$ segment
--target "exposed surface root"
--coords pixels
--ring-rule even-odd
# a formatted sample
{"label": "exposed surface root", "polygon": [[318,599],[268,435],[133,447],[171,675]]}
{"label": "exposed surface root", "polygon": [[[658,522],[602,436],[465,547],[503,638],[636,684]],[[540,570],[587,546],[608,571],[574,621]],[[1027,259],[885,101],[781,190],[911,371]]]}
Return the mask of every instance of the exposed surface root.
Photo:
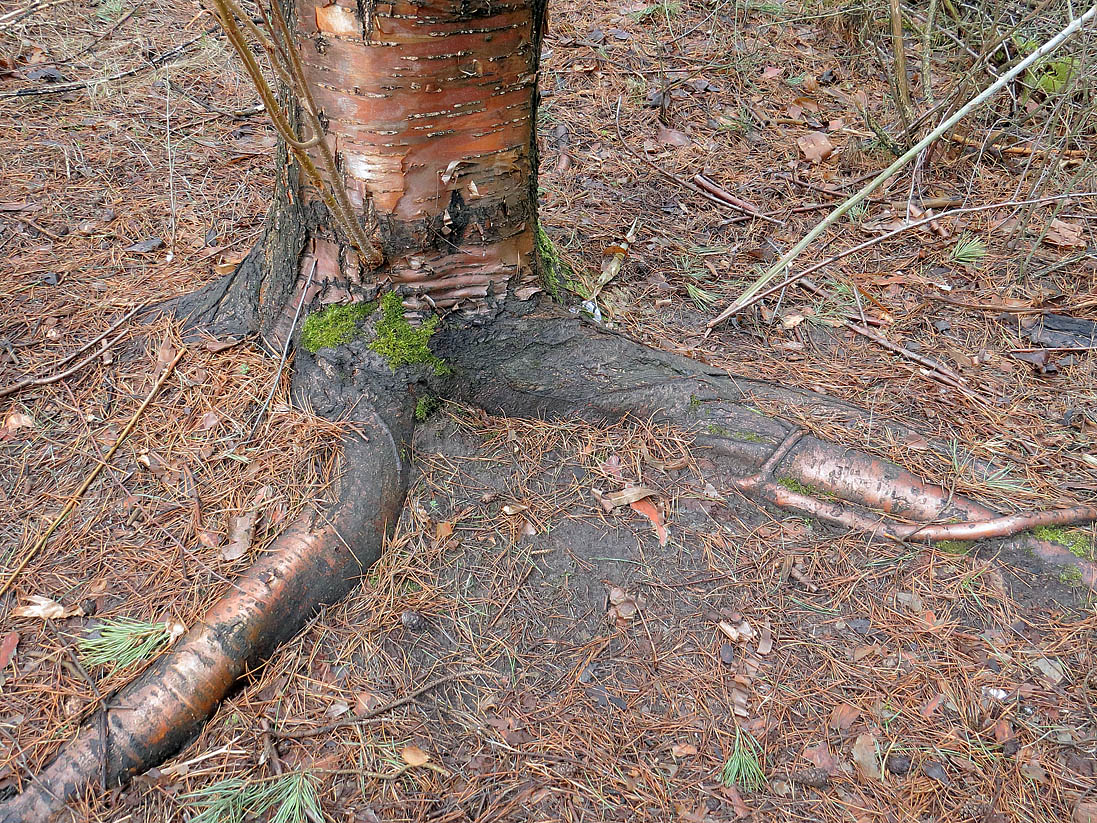
{"label": "exposed surface root", "polygon": [[90,784],[117,785],[174,755],[195,736],[237,680],[263,662],[279,645],[290,639],[321,606],[339,601],[380,555],[383,539],[398,519],[407,485],[407,468],[398,455],[411,436],[411,416],[404,398],[383,403],[371,388],[337,370],[338,381],[326,377],[324,368],[309,363],[297,376],[298,395],[324,413],[340,412],[340,398],[351,390],[360,402],[351,410],[352,420],[344,448],[346,466],[337,504],[327,511],[317,507],[293,524],[184,638],[167,654],[108,701],[106,723],[100,715],[87,719],[74,739],[58,753],[44,771],[27,784],[23,792],[0,807],[0,822],[9,823],[45,820]]}
{"label": "exposed surface root", "polygon": [[[675,424],[697,433],[695,445],[719,457],[724,489],[747,493],[756,499],[843,526],[894,539],[924,542],[1004,537],[1042,526],[1077,524],[1097,519],[1097,505],[1004,515],[941,486],[928,483],[887,460],[800,434],[791,423],[764,416],[751,404],[751,398],[766,398],[855,418],[865,412],[828,397],[731,376],[684,357],[658,351],[549,308],[528,316],[503,319],[484,337],[471,328],[445,338],[448,360],[465,365],[460,384],[470,388],[469,398],[489,410],[514,415],[565,416],[578,413],[589,420],[615,420],[628,416]],[[1028,547],[1047,563],[1077,568],[1085,584],[1097,590],[1097,565],[1049,542],[1028,538]]]}

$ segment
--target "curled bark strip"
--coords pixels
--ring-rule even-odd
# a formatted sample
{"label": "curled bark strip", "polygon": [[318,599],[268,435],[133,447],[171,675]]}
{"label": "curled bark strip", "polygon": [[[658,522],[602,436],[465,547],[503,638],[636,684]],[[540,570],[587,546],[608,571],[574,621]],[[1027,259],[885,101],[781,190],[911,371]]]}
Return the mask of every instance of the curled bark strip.
{"label": "curled bark strip", "polygon": [[261,663],[279,645],[293,636],[320,606],[336,602],[348,592],[380,554],[383,537],[400,515],[408,476],[397,466],[388,437],[395,428],[402,446],[410,438],[410,423],[390,416],[385,420],[360,420],[345,444],[346,465],[339,502],[330,512],[313,511],[295,522],[180,641],[177,645],[122,690],[107,706],[106,723],[92,717],[20,794],[0,806],[0,823],[23,823],[46,820],[87,786],[98,782],[103,769],[113,786],[164,761],[194,738],[239,677]]}

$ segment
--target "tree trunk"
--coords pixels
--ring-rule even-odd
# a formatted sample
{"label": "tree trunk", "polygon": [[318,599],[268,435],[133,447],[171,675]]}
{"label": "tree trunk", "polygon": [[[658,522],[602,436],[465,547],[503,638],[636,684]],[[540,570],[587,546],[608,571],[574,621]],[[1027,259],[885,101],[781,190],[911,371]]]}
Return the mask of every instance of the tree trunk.
{"label": "tree trunk", "polygon": [[[256,331],[275,349],[291,338],[296,307],[366,301],[396,289],[409,316],[446,315],[430,346],[448,364],[446,376],[421,365],[391,365],[369,342],[384,321],[384,310],[372,314],[359,339],[295,356],[294,396],[324,416],[351,421],[340,500],[326,511],[314,510],[292,526],[173,649],[84,722],[73,740],[14,798],[0,805],[0,823],[44,820],[91,784],[111,787],[168,758],[195,736],[236,680],[293,635],[319,607],[343,597],[375,559],[402,506],[407,481],[406,448],[412,435],[414,394],[422,386],[508,415],[576,417],[592,421],[655,417],[686,429],[719,468],[712,480],[732,495],[742,491],[846,525],[903,539],[924,539],[926,522],[985,520],[996,513],[867,454],[800,435],[789,422],[760,414],[751,401],[757,395],[854,419],[862,412],[829,398],[739,378],[598,328],[552,305],[537,301],[535,112],[537,71],[545,0],[430,0],[324,6],[317,0],[299,0],[293,26],[329,148],[355,218],[379,246],[385,261],[378,267],[342,233],[321,197],[283,145],[274,199],[263,238],[232,276],[175,306],[213,331]],[[1043,546],[1053,563],[1075,563],[1090,586],[1097,586],[1097,570],[1063,550]],[[781,493],[775,472],[826,496]],[[1092,508],[1057,515],[1060,522],[1097,515]]]}
{"label": "tree trunk", "polygon": [[[284,343],[305,281],[312,280],[306,304],[372,300],[380,290],[400,289],[407,310],[422,316],[439,311],[486,315],[497,311],[507,296],[527,298],[539,289],[534,251],[537,188],[535,129],[537,74],[546,0],[438,0],[324,5],[324,0],[298,0],[294,29],[304,71],[337,166],[338,180],[324,182],[342,187],[358,221],[380,248],[385,262],[372,271],[341,232],[321,196],[282,144],[274,198],[263,239],[229,281],[187,306],[192,316],[215,328],[241,327],[260,332],[272,348]],[[324,160],[319,146],[308,151],[319,168]]]}

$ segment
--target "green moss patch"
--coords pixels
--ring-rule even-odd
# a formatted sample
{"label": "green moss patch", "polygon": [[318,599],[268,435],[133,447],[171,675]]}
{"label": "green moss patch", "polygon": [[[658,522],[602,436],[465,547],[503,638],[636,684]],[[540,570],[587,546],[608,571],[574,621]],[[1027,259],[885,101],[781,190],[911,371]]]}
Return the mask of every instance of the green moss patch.
{"label": "green moss patch", "polygon": [[381,300],[381,317],[376,328],[377,337],[368,347],[384,357],[393,369],[403,365],[424,364],[430,366],[436,374],[448,373],[449,367],[429,349],[429,341],[437,327],[440,318],[432,317],[418,327],[414,327],[405,319],[402,298],[395,292],[389,292]]}
{"label": "green moss patch", "polygon": [[545,231],[542,225],[538,223],[536,231],[536,247],[541,266],[541,273],[544,287],[556,301],[560,301],[562,297],[561,291],[573,276],[571,268],[561,257],[552,240]]}
{"label": "green moss patch", "polygon": [[436,411],[440,405],[440,400],[433,395],[423,395],[417,401],[414,413],[416,421],[421,422],[425,421],[428,417]]}
{"label": "green moss patch", "polygon": [[309,314],[305,320],[299,342],[307,351],[314,353],[324,348],[332,348],[351,341],[359,335],[359,324],[375,309],[375,304],[369,303],[332,305],[320,311]]}
{"label": "green moss patch", "polygon": [[954,555],[966,555],[970,550],[972,544],[968,542],[955,540],[941,540],[934,544],[936,548],[946,553]]}
{"label": "green moss patch", "polygon": [[1059,579],[1063,584],[1071,586],[1077,586],[1081,585],[1083,578],[1081,570],[1073,566],[1064,569],[1060,572]]}
{"label": "green moss patch", "polygon": [[1097,560],[1097,552],[1091,539],[1085,532],[1078,530],[1070,530],[1060,527],[1039,527],[1033,530],[1033,534],[1039,539],[1059,544],[1065,546],[1071,553],[1080,558],[1091,560]]}

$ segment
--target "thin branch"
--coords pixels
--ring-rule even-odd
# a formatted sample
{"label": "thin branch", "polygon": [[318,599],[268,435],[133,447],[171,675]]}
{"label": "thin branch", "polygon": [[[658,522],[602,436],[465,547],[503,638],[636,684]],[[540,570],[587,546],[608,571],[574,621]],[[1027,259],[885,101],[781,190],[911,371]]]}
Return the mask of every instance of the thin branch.
{"label": "thin branch", "polygon": [[843,216],[866,199],[912,160],[970,113],[996,94],[1031,66],[1040,62],[1075,34],[1087,23],[1097,17],[1097,3],[1084,14],[1072,20],[1065,28],[1002,75],[992,84],[946,119],[878,175],[857,193],[845,201],[821,221],[752,284],[748,289],[717,317],[708,323],[706,333],[741,309],[779,275],[812,243]]}
{"label": "thin branch", "polygon": [[107,465],[113,456],[135,427],[139,418],[151,403],[187,350],[182,347],[168,364],[144,400],[132,416],[102,460],[98,462],[47,529],[25,553],[0,587],[0,596],[6,593],[20,573],[45,545],[49,538],[56,529],[76,507],[80,499]]}

